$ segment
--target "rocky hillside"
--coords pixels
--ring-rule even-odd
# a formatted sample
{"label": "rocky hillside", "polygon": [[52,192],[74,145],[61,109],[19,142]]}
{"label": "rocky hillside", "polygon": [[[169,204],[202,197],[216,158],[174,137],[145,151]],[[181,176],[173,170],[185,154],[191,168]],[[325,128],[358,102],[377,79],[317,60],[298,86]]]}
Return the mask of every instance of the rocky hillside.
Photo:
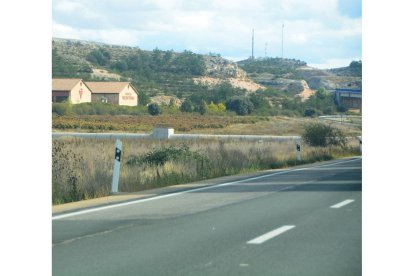
{"label": "rocky hillside", "polygon": [[145,51],[135,47],[118,46],[75,40],[54,38],[52,42],[53,54],[53,77],[79,77],[89,80],[126,80],[131,81],[142,91],[151,96],[168,95],[175,95],[181,97],[200,91],[207,87],[216,86],[226,82],[239,89],[243,89],[248,93],[254,92],[259,89],[264,89],[264,87],[256,83],[249,78],[244,70],[240,69],[237,63],[225,59],[218,56],[208,55],[200,55],[187,51],[180,53],[169,51],[163,51],[156,49],[152,51]]}
{"label": "rocky hillside", "polygon": [[337,88],[356,88],[360,89],[362,85],[361,79],[362,67],[362,63],[354,61],[348,67],[325,70],[309,67],[305,62],[293,59],[269,58],[264,59],[249,59],[238,62],[239,66],[247,72],[249,78],[262,85],[289,92],[295,94],[306,89],[306,83],[312,91],[322,88],[329,90]]}
{"label": "rocky hillside", "polygon": [[305,100],[319,88],[333,89],[338,88],[361,88],[361,62],[353,62],[349,67],[326,70],[321,70],[307,66],[306,62],[293,59],[270,58],[253,60],[249,59],[238,62],[233,62],[216,55],[201,55],[187,51],[180,53],[155,49],[151,51],[145,51],[136,47],[120,46],[77,40],[53,38],[52,45],[53,77],[78,77],[87,80],[117,80],[131,81],[141,91],[155,99],[183,99],[192,94],[204,92],[208,89],[226,83],[230,83],[232,87],[248,94],[269,88],[287,92],[291,97],[299,95]]}
{"label": "rocky hillside", "polygon": [[361,73],[362,62],[352,62],[348,67],[326,70],[309,67],[305,62],[293,59],[269,58],[264,59],[257,59],[253,60],[249,59],[238,62],[239,66],[247,72],[248,77],[260,84],[269,87],[290,92],[295,94],[305,89],[304,81],[306,82],[310,89],[316,90],[320,88],[324,88],[329,90],[337,88],[361,88]]}

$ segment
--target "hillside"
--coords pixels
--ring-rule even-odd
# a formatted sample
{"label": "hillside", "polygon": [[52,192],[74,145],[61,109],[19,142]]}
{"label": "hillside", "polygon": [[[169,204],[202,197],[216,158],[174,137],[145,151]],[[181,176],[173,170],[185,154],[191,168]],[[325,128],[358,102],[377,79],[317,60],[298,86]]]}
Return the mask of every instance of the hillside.
{"label": "hillside", "polygon": [[247,92],[253,92],[263,87],[250,80],[246,73],[238,67],[237,63],[225,59],[218,56],[208,55],[204,56],[187,51],[180,53],[169,51],[163,51],[156,49],[152,51],[145,51],[135,47],[119,46],[84,41],[54,38],[52,42],[53,54],[53,77],[80,77],[87,80],[125,80],[132,81],[136,87],[150,96],[163,95],[177,96],[181,98],[196,92],[204,91],[207,87],[215,86],[227,82],[231,83],[236,88],[243,89]]}
{"label": "hillside", "polygon": [[306,82],[310,89],[316,90],[322,88],[329,90],[337,88],[361,88],[362,82],[361,83],[362,66],[362,62],[352,62],[348,67],[325,70],[315,68],[307,66],[306,62],[293,59],[269,58],[264,59],[249,59],[238,62],[239,66],[247,72],[247,76],[256,82],[267,87],[271,87],[280,90],[288,91],[294,94],[298,93],[298,89],[303,91],[306,87],[302,84]]}
{"label": "hillside", "polygon": [[[142,50],[137,47],[112,45],[78,40],[53,38],[52,43],[52,77],[57,78],[61,77],[70,78],[81,78],[87,81],[131,81],[139,92],[139,103],[144,106],[151,101],[161,104],[171,104],[178,106],[188,100],[185,112],[205,112],[206,105],[212,102],[217,105],[221,103],[237,113],[249,114],[254,110],[259,114],[267,115],[284,114],[289,116],[304,114],[306,109],[313,110],[318,114],[332,114],[336,109],[331,97],[327,97],[322,93],[312,100],[312,97],[320,87],[329,90],[337,88],[361,88],[361,62],[352,62],[348,67],[326,70],[322,70],[310,67],[303,61],[292,59],[273,58],[259,59],[249,59],[237,62],[230,61],[216,54],[202,55],[187,51],[180,52],[155,50],[151,51]],[[240,104],[245,105],[243,110],[236,108]]]}

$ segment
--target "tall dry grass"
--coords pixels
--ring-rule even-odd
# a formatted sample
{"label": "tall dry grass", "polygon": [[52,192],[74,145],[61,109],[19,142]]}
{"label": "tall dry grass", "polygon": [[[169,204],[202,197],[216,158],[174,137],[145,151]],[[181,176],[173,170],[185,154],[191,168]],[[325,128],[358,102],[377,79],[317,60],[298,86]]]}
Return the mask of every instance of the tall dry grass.
{"label": "tall dry grass", "polygon": [[[213,139],[186,141],[183,146],[183,141],[129,140],[123,140],[123,148],[119,186],[119,192],[133,192],[170,185],[178,184],[222,176],[288,166],[359,154],[358,141],[350,141],[347,148],[343,149],[338,147],[322,148],[315,148],[302,145],[301,162],[296,161],[296,145],[294,141],[269,142],[239,141],[220,141]],[[61,138],[53,140],[52,155],[52,186],[53,204],[57,204],[108,195],[111,189],[112,173],[114,161],[114,141],[100,139]],[[170,148],[175,149],[188,149],[182,150],[184,154],[173,159],[167,159],[165,163],[156,165],[143,161],[141,159],[157,150]],[[140,160],[135,163],[130,160]]]}

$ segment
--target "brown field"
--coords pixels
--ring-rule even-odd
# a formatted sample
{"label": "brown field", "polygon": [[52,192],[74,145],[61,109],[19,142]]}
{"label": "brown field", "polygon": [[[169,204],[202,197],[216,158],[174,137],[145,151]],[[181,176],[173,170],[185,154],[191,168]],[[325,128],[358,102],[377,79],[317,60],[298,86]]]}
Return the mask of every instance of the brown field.
{"label": "brown field", "polygon": [[[256,135],[301,135],[304,127],[308,124],[319,120],[315,118],[268,117],[250,116],[213,116],[191,115],[130,116],[126,115],[118,115],[114,116],[106,115],[85,115],[76,117],[62,116],[54,116],[52,122],[54,131],[100,132],[132,132],[137,133],[150,132],[156,125],[167,125],[173,127],[176,133],[193,133],[216,134],[233,134]],[[344,125],[335,123],[335,127],[339,128],[348,136],[354,136],[361,135],[361,128],[356,126]],[[326,121],[328,124],[333,122]]]}
{"label": "brown field", "polygon": [[247,116],[243,117],[237,116],[213,116],[191,115],[166,115],[154,116],[146,115],[142,116],[120,115],[83,115],[79,116],[54,116],[52,119],[52,128],[55,130],[62,130],[92,132],[112,131],[135,132],[148,132],[158,125],[167,125],[174,128],[178,132],[186,132],[197,129],[220,129],[235,124],[255,124],[256,122],[269,120],[265,117]]}

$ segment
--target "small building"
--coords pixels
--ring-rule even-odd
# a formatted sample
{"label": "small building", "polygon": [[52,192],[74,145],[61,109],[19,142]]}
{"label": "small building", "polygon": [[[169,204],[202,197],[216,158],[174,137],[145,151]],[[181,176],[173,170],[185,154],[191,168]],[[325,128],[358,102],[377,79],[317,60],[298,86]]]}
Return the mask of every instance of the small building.
{"label": "small building", "polygon": [[117,105],[136,106],[138,105],[138,93],[136,89],[132,85],[130,82],[86,82],[87,86],[91,89],[92,95],[92,102],[98,102],[109,103]]}
{"label": "small building", "polygon": [[334,99],[337,105],[342,105],[349,109],[357,109],[362,110],[362,89],[335,89],[334,94]]}
{"label": "small building", "polygon": [[73,104],[77,104],[87,102],[91,102],[91,90],[85,83],[82,79],[59,79],[55,78],[57,79],[52,79],[52,102],[62,102],[67,101]]}

